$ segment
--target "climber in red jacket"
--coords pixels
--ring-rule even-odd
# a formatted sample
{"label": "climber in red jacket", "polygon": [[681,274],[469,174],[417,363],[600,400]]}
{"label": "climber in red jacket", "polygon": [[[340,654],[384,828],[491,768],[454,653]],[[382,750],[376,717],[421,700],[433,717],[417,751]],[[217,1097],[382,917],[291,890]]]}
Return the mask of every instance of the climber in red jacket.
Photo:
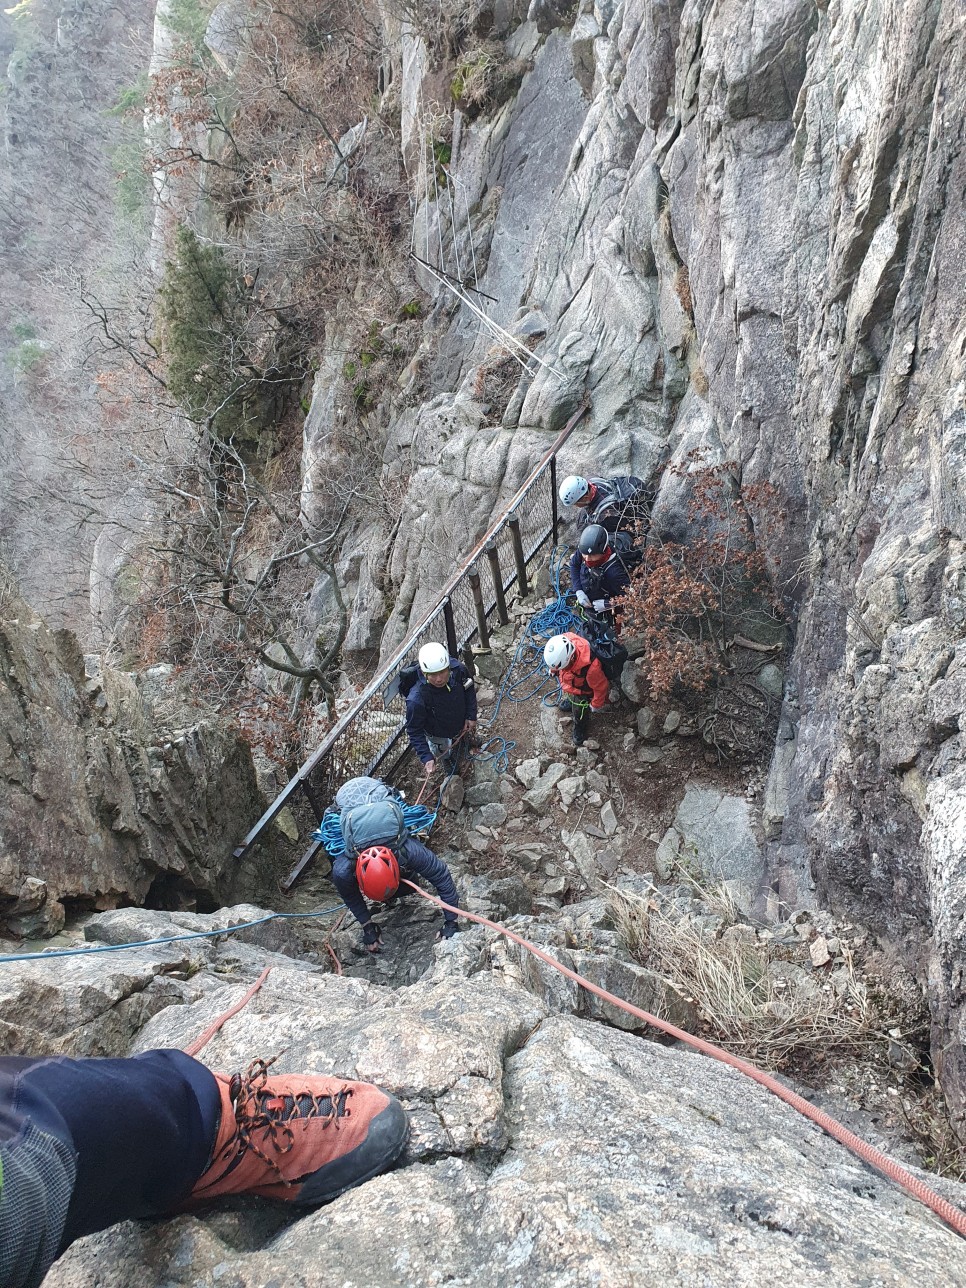
{"label": "climber in red jacket", "polygon": [[586,738],[590,712],[603,712],[608,710],[609,684],[600,661],[594,654],[589,641],[572,631],[551,637],[544,647],[544,661],[552,675],[558,679],[565,696],[559,709],[573,712],[573,744],[581,746]]}

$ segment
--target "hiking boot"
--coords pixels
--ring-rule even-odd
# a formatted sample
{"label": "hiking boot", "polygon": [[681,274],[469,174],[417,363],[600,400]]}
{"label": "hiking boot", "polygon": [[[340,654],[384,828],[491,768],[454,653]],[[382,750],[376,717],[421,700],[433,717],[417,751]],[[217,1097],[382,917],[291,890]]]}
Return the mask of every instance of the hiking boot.
{"label": "hiking boot", "polygon": [[221,1096],[221,1119],[209,1165],[195,1185],[186,1203],[188,1209],[224,1195],[255,1194],[308,1207],[318,1206],[388,1169],[404,1148],[408,1135],[408,1118],[399,1101],[373,1085],[336,1078],[296,1074],[267,1075],[271,1061],[254,1060],[244,1074],[215,1074]]}

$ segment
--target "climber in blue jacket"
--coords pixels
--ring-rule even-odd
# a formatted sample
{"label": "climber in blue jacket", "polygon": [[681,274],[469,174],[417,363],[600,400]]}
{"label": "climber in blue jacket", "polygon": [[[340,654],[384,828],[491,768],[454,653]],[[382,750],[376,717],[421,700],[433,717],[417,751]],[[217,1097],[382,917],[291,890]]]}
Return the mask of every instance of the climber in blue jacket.
{"label": "climber in blue jacket", "polygon": [[571,583],[581,606],[600,615],[613,611],[612,600],[623,593],[630,585],[630,575],[621,554],[611,546],[617,540],[600,525],[589,525],[583,532],[570,562]]}
{"label": "climber in blue jacket", "polygon": [[475,731],[477,716],[477,697],[473,679],[463,664],[451,656],[441,644],[429,643],[420,648],[418,659],[420,677],[406,696],[406,727],[410,743],[429,775],[433,773],[439,756],[445,755],[450,769],[456,768],[452,750],[454,741],[462,735],[468,742]]}
{"label": "climber in blue jacket", "polygon": [[[378,953],[382,945],[380,925],[373,921],[366,899],[387,904],[396,896],[401,880],[422,876],[430,881],[442,901],[454,907],[459,907],[459,895],[448,866],[427,847],[413,837],[409,837],[395,846],[377,845],[369,847],[355,858],[344,853],[333,860],[331,879],[346,906],[362,927],[364,945],[370,953]],[[458,930],[456,913],[444,910],[444,922],[439,937],[449,939]]]}

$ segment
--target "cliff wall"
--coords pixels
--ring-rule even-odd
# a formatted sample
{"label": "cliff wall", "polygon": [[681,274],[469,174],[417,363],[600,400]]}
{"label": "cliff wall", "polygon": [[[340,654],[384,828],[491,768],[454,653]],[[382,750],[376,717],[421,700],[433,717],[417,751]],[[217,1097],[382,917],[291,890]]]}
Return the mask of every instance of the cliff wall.
{"label": "cliff wall", "polygon": [[[767,536],[796,633],[762,821],[769,843],[769,894],[776,907],[822,899],[861,918],[901,945],[930,992],[935,1022],[934,1057],[953,1100],[965,1098],[961,925],[966,894],[966,771],[959,723],[964,704],[964,483],[966,325],[963,321],[966,19],[959,4],[934,0],[783,0],[764,9],[745,0],[629,0],[582,6],[571,24],[535,3],[522,23],[494,9],[489,34],[528,67],[518,92],[470,120],[456,113],[451,170],[466,202],[490,310],[502,325],[537,339],[542,366],[500,405],[480,395],[493,339],[426,274],[438,304],[421,356],[431,397],[390,425],[385,469],[403,475],[402,521],[388,557],[391,608],[382,644],[395,644],[501,499],[508,496],[587,389],[592,409],[570,445],[572,468],[644,473],[700,447],[707,461],[737,460],[744,482],[767,480],[778,489],[783,519]],[[415,121],[431,90],[426,49],[404,32],[400,69],[404,115]],[[417,243],[468,246],[468,226],[432,199],[417,214]],[[381,620],[368,600],[352,626],[349,643],[373,642]],[[327,429],[324,416],[309,423],[309,456],[317,458]],[[372,546],[368,577],[385,576],[383,547]]]}

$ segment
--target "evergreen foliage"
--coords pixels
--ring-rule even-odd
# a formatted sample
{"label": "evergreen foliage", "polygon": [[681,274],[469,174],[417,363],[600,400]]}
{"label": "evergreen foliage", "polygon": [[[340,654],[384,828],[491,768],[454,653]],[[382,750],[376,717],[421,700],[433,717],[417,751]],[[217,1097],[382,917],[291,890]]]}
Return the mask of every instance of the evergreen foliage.
{"label": "evergreen foliage", "polygon": [[195,0],[170,0],[164,11],[161,19],[165,26],[179,36],[199,56],[204,54],[204,40],[208,23],[213,5]]}
{"label": "evergreen foliage", "polygon": [[223,439],[246,436],[246,364],[241,356],[238,333],[244,318],[238,280],[220,247],[202,244],[191,230],[182,224],[175,235],[175,259],[167,263],[160,294],[168,386],[189,416],[196,421],[210,421],[211,432]]}

